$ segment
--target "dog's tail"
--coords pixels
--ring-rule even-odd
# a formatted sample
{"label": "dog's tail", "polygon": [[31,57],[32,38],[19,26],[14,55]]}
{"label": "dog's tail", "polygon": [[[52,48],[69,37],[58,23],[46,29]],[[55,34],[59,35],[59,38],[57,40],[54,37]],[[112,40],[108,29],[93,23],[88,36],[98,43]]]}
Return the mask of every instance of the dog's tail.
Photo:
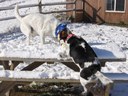
{"label": "dog's tail", "polygon": [[18,6],[19,5],[15,5],[15,11],[14,9],[15,15],[15,16],[20,22],[22,19],[22,18],[19,13]]}

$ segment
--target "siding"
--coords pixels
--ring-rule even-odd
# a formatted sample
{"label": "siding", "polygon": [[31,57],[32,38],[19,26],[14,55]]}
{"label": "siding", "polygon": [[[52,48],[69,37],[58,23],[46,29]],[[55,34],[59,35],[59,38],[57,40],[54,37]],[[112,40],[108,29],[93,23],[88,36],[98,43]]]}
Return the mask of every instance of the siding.
{"label": "siding", "polygon": [[128,4],[128,0],[126,0],[126,9],[124,13],[114,12],[106,12],[106,0],[85,0],[85,11],[92,17],[92,21],[95,22],[95,21],[98,22],[103,22],[104,21],[108,23],[118,23],[125,22],[123,23],[128,24],[128,6],[127,8]]}
{"label": "siding", "polygon": [[[85,21],[96,22],[101,23],[105,22],[110,23],[119,23],[124,22],[122,23],[128,24],[128,0],[126,0],[125,12],[124,13],[122,12],[123,13],[119,12],[106,12],[106,0],[77,0],[78,3],[77,4],[77,8],[81,8],[82,4],[81,2],[80,4],[80,2],[84,1],[84,8],[85,6],[84,11],[85,11],[84,13],[84,17]],[[83,20],[84,19],[80,19],[82,15],[82,13],[79,14],[78,12],[76,17],[77,21]],[[66,0],[69,1],[73,1],[71,0]],[[72,7],[74,6],[69,6]]]}

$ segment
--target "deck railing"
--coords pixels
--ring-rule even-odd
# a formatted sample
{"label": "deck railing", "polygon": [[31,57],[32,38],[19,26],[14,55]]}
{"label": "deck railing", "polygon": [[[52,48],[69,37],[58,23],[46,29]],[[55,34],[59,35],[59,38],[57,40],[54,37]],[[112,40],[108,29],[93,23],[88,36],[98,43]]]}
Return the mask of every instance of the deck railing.
{"label": "deck railing", "polygon": [[[21,8],[25,8],[38,7],[40,13],[45,14],[57,13],[66,12],[71,12],[72,10],[73,13],[72,15],[74,19],[76,15],[76,11],[83,11],[83,9],[78,9],[76,8],[76,4],[78,0],[74,0],[70,1],[60,2],[48,3],[42,4],[42,0],[39,0],[39,3],[37,4],[21,5],[19,5],[20,10]],[[69,9],[65,8],[67,9],[59,10],[55,10],[47,12],[43,12],[42,10],[42,6],[56,6],[57,5],[67,5],[65,6],[70,5],[74,6],[72,7],[74,8]],[[15,6],[11,6],[7,7],[0,7],[0,11],[11,10],[13,10]],[[13,19],[15,19],[14,15],[13,17],[10,17],[0,18],[0,21],[8,20]]]}

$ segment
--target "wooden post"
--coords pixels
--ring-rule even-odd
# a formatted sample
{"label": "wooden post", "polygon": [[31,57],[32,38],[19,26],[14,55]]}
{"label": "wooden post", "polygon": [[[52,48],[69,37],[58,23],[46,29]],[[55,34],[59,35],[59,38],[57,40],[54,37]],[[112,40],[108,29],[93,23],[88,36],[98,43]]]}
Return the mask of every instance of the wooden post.
{"label": "wooden post", "polygon": [[[5,96],[6,93],[9,92],[10,89],[13,88],[17,82],[14,81],[2,81],[2,83],[0,83],[0,96]],[[42,64],[42,62],[35,62],[22,69],[23,72],[24,70],[28,70],[30,71],[36,68],[37,67]],[[18,63],[15,61],[16,64]],[[6,65],[5,62],[4,63]],[[8,64],[8,62],[6,62]],[[14,62],[13,62],[14,63]],[[34,65],[35,65],[35,66]],[[34,67],[33,67],[34,66]],[[9,67],[10,68],[10,67]]]}
{"label": "wooden post", "polygon": [[38,0],[39,4],[38,6],[39,8],[39,12],[42,13],[42,0]]}
{"label": "wooden post", "polygon": [[2,83],[0,83],[0,96],[7,96],[7,94],[5,93],[9,92],[10,89],[14,86],[16,82],[8,81],[2,81]]}
{"label": "wooden post", "polygon": [[[109,96],[111,88],[114,82],[110,79],[104,75],[100,72],[99,71],[94,75],[99,79],[100,83],[104,86],[104,94],[101,95],[102,96]],[[103,89],[103,88],[102,87],[102,89]],[[100,96],[100,95],[99,95],[99,96]]]}
{"label": "wooden post", "polygon": [[[76,9],[77,9],[75,18],[75,22],[82,22],[84,17],[84,9],[83,11],[84,5],[84,0],[76,0]],[[79,12],[78,10],[79,8]],[[81,11],[80,12],[80,10],[81,10]]]}
{"label": "wooden post", "polygon": [[29,65],[22,69],[22,70],[26,71],[24,70],[32,70],[38,67],[44,63],[45,62],[34,62],[30,64]]}
{"label": "wooden post", "polygon": [[84,22],[85,18],[85,15],[84,17],[85,13],[85,0],[82,0],[82,5],[83,9],[82,7],[83,13],[83,18],[82,18]]}
{"label": "wooden post", "polygon": [[113,83],[111,83],[106,86],[106,87],[104,96],[110,96],[110,92],[113,86]]}
{"label": "wooden post", "polygon": [[73,62],[62,62],[62,63],[71,69],[77,72],[79,72],[80,71],[78,66]]}
{"label": "wooden post", "polygon": [[18,67],[18,64],[24,62],[22,61],[11,61],[10,70],[14,70],[17,65]]}
{"label": "wooden post", "polygon": [[9,62],[10,61],[0,61],[0,62],[3,66],[5,70],[9,70],[10,69]]}
{"label": "wooden post", "polygon": [[75,11],[73,11],[73,18],[75,18],[73,22],[76,22],[76,7],[77,0],[75,0],[74,3],[73,8]]}
{"label": "wooden post", "polygon": [[70,17],[72,16],[73,18],[73,22],[79,22],[83,21],[84,15],[84,9],[83,11],[84,7],[84,0],[73,0],[75,1],[72,0],[65,0],[71,2],[71,1],[74,3],[72,4],[66,5],[67,11],[69,9],[73,9],[73,11],[65,13]]}

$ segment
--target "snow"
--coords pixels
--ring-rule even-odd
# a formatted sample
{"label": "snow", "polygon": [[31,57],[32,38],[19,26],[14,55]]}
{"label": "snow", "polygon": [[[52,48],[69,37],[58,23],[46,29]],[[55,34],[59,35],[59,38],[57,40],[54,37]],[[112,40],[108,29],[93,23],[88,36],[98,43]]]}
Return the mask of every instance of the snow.
{"label": "snow", "polygon": [[[42,78],[45,79],[49,78],[64,79],[79,79],[79,75],[78,73],[73,71],[74,70],[71,70],[65,66],[62,66],[64,65],[59,63],[52,64],[50,67],[50,65],[46,63],[42,65],[38,68],[36,70],[35,68],[32,72],[30,71],[24,71],[16,70],[18,71],[3,70],[0,71],[1,75],[0,73],[0,77],[15,78],[13,77],[18,78],[24,78],[28,79],[26,78],[31,79],[29,78],[38,79]],[[75,76],[73,75],[76,74]]]}
{"label": "snow", "polygon": [[[19,26],[19,22],[16,20],[10,20],[6,21],[0,21],[0,57],[4,56],[8,57],[31,58],[54,58],[61,59],[59,53],[63,52],[63,50],[59,43],[54,40],[50,37],[46,37],[46,42],[48,43],[43,46],[40,46],[39,36],[35,36],[31,38],[31,45],[26,45],[25,41],[26,37],[20,32]],[[78,23],[68,24],[68,28],[73,31],[73,33],[79,36],[81,36],[95,49],[93,50],[99,53],[97,55],[102,57],[103,59],[103,53],[105,52],[109,55],[105,55],[105,58],[109,56],[110,59],[110,55],[112,57],[111,58],[119,56],[118,58],[125,57],[122,51],[126,54],[126,58],[128,55],[128,28],[122,27],[103,25],[92,24]],[[0,68],[0,77],[15,77],[19,78],[23,77],[27,78],[48,78],[75,79],[79,79],[79,75],[75,72],[64,65],[60,63],[54,62],[56,63],[48,65],[50,64],[45,63],[40,66],[31,72],[27,71],[20,72],[21,69],[28,65],[28,63],[22,63],[17,66],[15,70],[16,72],[5,70],[7,71],[1,69],[3,69],[2,65]],[[102,72],[107,73],[124,73],[128,74],[128,62],[126,59],[126,62],[107,62],[105,66],[105,67],[102,68]],[[28,4],[33,4],[38,3],[38,0],[0,0],[0,7],[11,6],[15,5],[17,3],[21,5]],[[127,96],[128,92],[127,88],[128,90],[127,84],[118,84],[113,88],[112,92],[112,96]],[[27,9],[23,9],[19,12],[22,14],[25,14],[34,12],[38,12],[37,8],[31,9],[33,8],[25,8]],[[14,15],[13,12],[14,10],[10,11],[0,11],[0,15],[2,19],[2,17],[12,16]],[[60,7],[62,6],[54,7],[56,6],[52,7],[43,7],[43,9],[47,11],[50,10],[54,9],[56,10],[65,8],[65,6]],[[55,2],[66,1],[64,0],[43,0],[43,3],[50,2]],[[27,76],[28,73],[30,77]],[[100,52],[98,52],[99,50],[100,48]],[[112,52],[114,53],[109,53]]]}

